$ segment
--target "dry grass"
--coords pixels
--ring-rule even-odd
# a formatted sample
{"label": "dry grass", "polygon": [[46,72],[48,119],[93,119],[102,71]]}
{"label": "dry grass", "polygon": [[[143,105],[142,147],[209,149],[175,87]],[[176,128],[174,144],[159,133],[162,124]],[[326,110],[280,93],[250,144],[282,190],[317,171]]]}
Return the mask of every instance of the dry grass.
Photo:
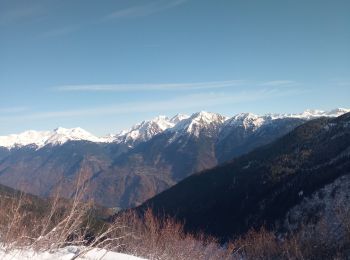
{"label": "dry grass", "polygon": [[189,259],[233,259],[229,251],[222,248],[214,238],[207,237],[202,234],[193,235],[184,233],[183,224],[166,217],[158,219],[149,210],[145,212],[144,216],[140,217],[133,213],[123,214],[112,223],[103,221],[97,221],[93,213],[94,203],[83,202],[84,195],[87,189],[87,185],[80,176],[77,181],[74,197],[68,202],[60,198],[59,192],[50,200],[39,206],[31,201],[32,198],[22,194],[4,199],[0,197],[0,242],[3,249],[9,250],[30,248],[39,251],[52,251],[70,245],[83,246],[79,253],[73,259],[82,255],[94,248],[100,248],[144,257],[148,259],[172,259],[176,260]]}
{"label": "dry grass", "polygon": [[166,216],[158,218],[153,215],[151,210],[147,210],[141,217],[131,210],[117,217],[113,223],[109,223],[97,220],[93,213],[94,205],[89,202],[82,202],[86,187],[77,185],[76,191],[72,200],[68,203],[57,196],[42,205],[33,204],[32,198],[22,194],[0,197],[0,239],[1,247],[8,250],[29,248],[39,251],[54,250],[68,245],[85,246],[73,259],[86,253],[93,248],[101,248],[143,257],[152,260],[174,260],[201,259],[212,260],[221,259],[225,260],[236,259],[346,259],[350,254],[350,211],[347,206],[338,207],[332,221],[322,219],[313,225],[301,226],[298,230],[281,235],[263,228],[259,230],[252,230],[243,236],[224,246],[219,244],[215,238],[206,236],[202,234],[189,234],[185,232],[183,223],[174,220]]}
{"label": "dry grass", "polygon": [[52,251],[56,249],[70,245],[79,246],[84,246],[77,257],[83,255],[93,248],[103,248],[117,239],[109,237],[118,227],[97,219],[94,213],[95,208],[92,202],[83,202],[83,197],[86,191],[86,186],[79,184],[82,183],[78,179],[73,199],[69,201],[61,199],[58,192],[55,197],[47,201],[37,199],[31,196],[23,194],[15,194],[11,196],[2,196],[0,199],[0,244],[3,249],[9,251],[16,249],[25,249],[29,248],[38,251]]}
{"label": "dry grass", "polygon": [[214,238],[199,235],[195,236],[184,232],[183,224],[168,218],[157,219],[149,209],[142,218],[133,213],[124,214],[112,223],[102,222],[96,224],[96,220],[90,213],[93,207],[91,203],[81,202],[81,192],[77,192],[73,200],[68,204],[63,204],[58,197],[50,201],[50,207],[45,206],[38,213],[38,209],[28,210],[28,199],[24,195],[6,200],[0,199],[0,233],[2,248],[7,250],[32,248],[37,251],[50,251],[70,245],[84,246],[80,253],[73,258],[74,259],[86,253],[93,248],[102,248],[113,251],[121,252],[143,257],[151,260],[156,259],[172,259],[176,260],[195,259],[233,259],[229,250],[224,250]]}
{"label": "dry grass", "polygon": [[119,216],[116,220],[117,226],[123,226],[118,237],[122,237],[121,242],[122,245],[121,250],[126,253],[141,256],[151,260],[155,259],[174,260],[197,259],[228,259],[233,259],[232,251],[221,246],[216,239],[200,234],[193,235],[185,233],[183,223],[177,222],[170,218],[165,216],[160,219],[155,217],[150,210],[146,210],[143,216],[139,216],[132,212],[128,212]]}
{"label": "dry grass", "polygon": [[28,210],[28,202],[26,197],[22,195],[15,199],[0,199],[0,234],[2,247],[8,250],[29,248],[39,251],[54,250],[68,245],[85,246],[75,258],[84,254],[93,248],[101,248],[143,257],[152,260],[169,260],[206,259],[211,260],[222,259],[226,260],[233,259],[345,259],[350,253],[349,211],[339,209],[335,217],[341,225],[334,231],[334,226],[322,220],[313,226],[303,226],[298,231],[281,236],[277,236],[274,232],[263,229],[250,231],[240,238],[224,246],[220,245],[216,239],[200,234],[193,235],[185,232],[183,224],[175,221],[168,217],[156,218],[149,209],[141,217],[131,212],[123,213],[112,223],[101,222],[96,225],[96,220],[91,214],[92,204],[80,202],[78,196],[68,205],[63,206],[58,198],[52,200],[49,208]]}

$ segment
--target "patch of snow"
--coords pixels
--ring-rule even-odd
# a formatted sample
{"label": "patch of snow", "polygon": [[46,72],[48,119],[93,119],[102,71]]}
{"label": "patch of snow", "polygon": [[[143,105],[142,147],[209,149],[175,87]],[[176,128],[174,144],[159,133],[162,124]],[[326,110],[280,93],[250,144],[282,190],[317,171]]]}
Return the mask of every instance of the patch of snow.
{"label": "patch of snow", "polygon": [[327,116],[332,117],[337,117],[350,112],[350,109],[341,108],[338,108],[334,109],[330,111],[326,112]]}
{"label": "patch of snow", "polygon": [[188,119],[190,116],[182,114],[178,114],[176,115],[170,119],[170,122],[176,125],[176,124],[185,119]]}
{"label": "patch of snow", "polygon": [[[56,250],[51,252],[51,251],[36,252],[30,249],[28,250],[12,250],[8,252],[0,248],[0,259],[5,260],[34,260],[32,259],[39,260],[69,260],[71,259],[84,250],[84,248],[80,248],[71,246],[72,247],[67,247]],[[142,259],[134,256],[113,252],[95,248],[89,251],[76,259],[81,260],[100,260],[98,259],[105,260],[142,260]]]}
{"label": "patch of snow", "polygon": [[314,192],[305,196],[304,191],[302,201],[290,209],[285,216],[284,222],[283,226],[292,231],[302,227],[304,232],[307,234],[319,230],[316,225],[321,225],[322,231],[327,230],[327,237],[326,241],[330,243],[337,243],[341,241],[346,241],[343,236],[346,235],[346,222],[344,222],[344,217],[348,218],[350,211],[349,204],[350,206],[350,199],[349,195],[350,189],[350,176],[348,173],[343,176],[337,178],[337,179]]}
{"label": "patch of snow", "polygon": [[172,128],[175,124],[168,117],[164,116],[160,116],[148,121],[144,121],[132,127],[130,130],[124,131],[117,135],[115,141],[119,143],[133,143],[137,141],[145,141],[149,140],[156,135],[166,130],[167,129]]}
{"label": "patch of snow", "polygon": [[250,129],[255,130],[262,126],[267,120],[268,119],[264,116],[260,116],[250,113],[242,113],[234,116],[228,120],[226,121],[225,126],[231,127],[232,126],[240,126],[244,128],[245,129]]}
{"label": "patch of snow", "polygon": [[116,141],[117,139],[117,135],[112,134],[108,134],[110,135],[107,135],[103,137],[99,138],[101,139],[103,143],[112,143]]}
{"label": "patch of snow", "polygon": [[249,169],[251,166],[252,162],[247,162],[249,163],[241,168],[243,169]]}
{"label": "patch of snow", "polygon": [[228,118],[219,114],[202,111],[194,114],[190,116],[179,114],[171,118],[164,116],[159,116],[151,120],[142,122],[134,126],[130,130],[125,130],[115,135],[110,135],[103,137],[97,137],[81,128],[74,128],[68,129],[59,127],[53,131],[37,131],[31,130],[18,134],[14,134],[6,136],[0,136],[0,147],[5,147],[9,149],[16,147],[21,147],[30,145],[34,145],[38,149],[48,145],[60,145],[70,141],[87,141],[101,143],[124,143],[131,147],[136,143],[150,140],[154,136],[167,130],[177,133],[173,139],[184,133],[190,134],[196,136],[204,129],[216,129],[223,127],[241,126],[254,131],[258,129],[263,125],[276,119],[291,118],[296,118],[308,120],[320,117],[336,117],[344,114],[350,112],[350,109],[341,108],[337,108],[329,111],[315,110],[307,110],[298,114],[269,114],[260,116],[250,113],[242,113],[235,115],[231,118]]}
{"label": "patch of snow", "polygon": [[74,128],[68,129],[60,127],[52,131],[36,131],[32,130],[28,131],[18,134],[14,134],[7,136],[0,136],[0,146],[5,147],[10,149],[16,147],[21,147],[31,145],[35,145],[38,149],[48,145],[61,145],[69,141],[79,141],[102,142],[106,142],[106,140],[95,136],[81,128]]}
{"label": "patch of snow", "polygon": [[192,116],[179,122],[174,127],[170,129],[170,131],[178,133],[186,132],[195,136],[198,136],[200,131],[207,128],[213,127],[215,128],[221,126],[227,119],[228,118],[219,114],[203,111],[202,111],[192,115]]}
{"label": "patch of snow", "polygon": [[337,117],[349,112],[350,112],[350,109],[341,108],[337,108],[329,111],[317,110],[313,110],[309,109],[304,111],[305,112],[294,114],[269,114],[269,115],[272,119],[285,118],[295,118],[306,119],[308,120],[317,118],[322,117]]}

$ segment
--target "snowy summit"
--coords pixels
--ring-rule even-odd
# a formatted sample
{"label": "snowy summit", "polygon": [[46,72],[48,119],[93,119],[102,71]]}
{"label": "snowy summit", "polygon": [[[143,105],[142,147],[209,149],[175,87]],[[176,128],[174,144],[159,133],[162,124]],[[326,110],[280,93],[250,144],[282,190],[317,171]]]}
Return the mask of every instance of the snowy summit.
{"label": "snowy summit", "polygon": [[320,117],[336,117],[346,113],[350,112],[350,109],[341,108],[337,108],[329,111],[317,110],[307,110],[298,114],[268,114],[260,116],[250,113],[243,113],[237,114],[229,118],[216,113],[207,112],[203,111],[192,114],[191,116],[179,114],[171,118],[164,116],[159,116],[147,121],[143,121],[127,130],[122,131],[116,135],[111,135],[104,137],[97,137],[81,128],[74,128],[68,129],[60,127],[52,131],[37,131],[31,130],[18,134],[14,134],[6,136],[0,136],[0,147],[4,147],[10,149],[17,147],[34,146],[39,149],[47,145],[61,145],[69,141],[86,141],[98,143],[124,143],[131,147],[141,142],[148,141],[156,135],[168,130],[177,134],[188,134],[196,136],[204,129],[216,129],[220,127],[242,127],[254,131],[272,120],[287,118],[296,118],[308,120]]}
{"label": "snowy summit", "polygon": [[101,142],[105,142],[104,138],[99,138],[95,136],[81,128],[74,128],[68,129],[60,127],[52,131],[36,131],[32,130],[28,131],[18,134],[14,134],[7,136],[0,136],[0,146],[8,148],[21,147],[31,145],[41,148],[47,145],[61,145],[69,141],[80,141]]}

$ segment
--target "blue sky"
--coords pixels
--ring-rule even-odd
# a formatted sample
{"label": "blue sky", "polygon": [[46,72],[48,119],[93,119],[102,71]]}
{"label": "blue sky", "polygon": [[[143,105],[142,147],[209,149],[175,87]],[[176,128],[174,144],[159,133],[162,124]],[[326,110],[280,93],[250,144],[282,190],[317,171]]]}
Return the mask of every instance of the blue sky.
{"label": "blue sky", "polygon": [[241,112],[252,112],[260,114],[271,112],[299,112],[308,108],[329,109],[336,107],[350,107],[350,0],[219,0],[116,0],[112,1],[58,0],[0,0],[0,135],[19,132],[29,129],[43,130],[58,127],[82,127],[98,135],[117,132],[143,119],[149,119],[160,114],[171,116],[177,113],[190,113],[202,110],[218,112],[228,116]]}

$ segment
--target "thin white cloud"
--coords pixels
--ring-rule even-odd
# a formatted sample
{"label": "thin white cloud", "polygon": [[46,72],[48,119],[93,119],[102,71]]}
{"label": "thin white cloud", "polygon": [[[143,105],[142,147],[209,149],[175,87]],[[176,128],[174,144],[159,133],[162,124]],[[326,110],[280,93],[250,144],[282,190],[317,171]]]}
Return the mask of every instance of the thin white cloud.
{"label": "thin white cloud", "polygon": [[18,113],[26,111],[28,109],[25,107],[0,107],[0,114],[7,114]]}
{"label": "thin white cloud", "polygon": [[91,84],[69,85],[58,86],[51,88],[56,91],[69,92],[122,92],[145,91],[180,91],[214,89],[227,88],[237,86],[264,87],[290,87],[298,85],[297,81],[287,80],[276,80],[272,81],[260,82],[245,80],[229,80],[225,81],[200,82],[188,83],[157,83],[153,84],[149,83],[131,84]]}
{"label": "thin white cloud", "polygon": [[226,88],[241,85],[247,81],[241,80],[230,80],[228,81],[205,82],[187,83],[180,83],[148,84],[106,84],[84,85],[69,85],[54,87],[53,89],[57,91],[72,92],[122,92],[145,91],[173,91],[196,90],[213,89]]}
{"label": "thin white cloud", "polygon": [[120,18],[135,17],[141,17],[164,11],[172,8],[182,4],[190,0],[158,0],[156,1],[150,2],[146,4],[142,5],[133,6],[118,10],[99,18],[93,19],[88,22],[84,22],[79,25],[70,25],[57,28],[45,32],[40,35],[42,37],[55,37],[64,35],[72,33],[81,29],[85,27],[89,24],[101,23],[102,22]]}
{"label": "thin white cloud", "polygon": [[53,37],[65,35],[76,31],[80,29],[80,26],[76,25],[71,25],[69,26],[63,27],[50,30],[50,31],[45,32],[40,36],[45,37]]}
{"label": "thin white cloud", "polygon": [[103,20],[109,20],[121,18],[132,17],[141,17],[146,16],[166,10],[175,7],[184,3],[188,1],[189,0],[157,0],[159,1],[154,1],[147,4],[134,6],[123,9],[117,10],[105,16]]}
{"label": "thin white cloud", "polygon": [[271,87],[280,86],[287,86],[287,85],[289,86],[293,84],[293,85],[297,83],[296,82],[291,80],[272,80],[274,81],[270,81],[264,82],[258,85],[263,86],[273,86]]}
{"label": "thin white cloud", "polygon": [[20,6],[13,9],[7,10],[0,12],[0,25],[2,25],[19,22],[19,21],[23,21],[34,17],[35,18],[42,14],[44,9],[40,6],[36,5],[29,5],[27,6]]}
{"label": "thin white cloud", "polygon": [[342,87],[345,87],[350,86],[350,79],[342,78],[334,78],[336,79],[332,79],[330,80],[331,84]]}
{"label": "thin white cloud", "polygon": [[200,110],[213,108],[224,105],[233,105],[238,103],[251,102],[285,96],[296,95],[302,93],[302,90],[288,89],[269,88],[267,89],[263,89],[251,91],[243,91],[235,93],[217,92],[188,95],[183,96],[160,101],[155,101],[151,100],[142,102],[128,102],[116,105],[104,106],[89,108],[69,110],[42,112],[5,117],[0,117],[0,122],[12,121],[35,120],[44,120],[57,118],[88,117],[117,115],[150,112],[169,111],[175,111],[187,109],[195,109]]}

